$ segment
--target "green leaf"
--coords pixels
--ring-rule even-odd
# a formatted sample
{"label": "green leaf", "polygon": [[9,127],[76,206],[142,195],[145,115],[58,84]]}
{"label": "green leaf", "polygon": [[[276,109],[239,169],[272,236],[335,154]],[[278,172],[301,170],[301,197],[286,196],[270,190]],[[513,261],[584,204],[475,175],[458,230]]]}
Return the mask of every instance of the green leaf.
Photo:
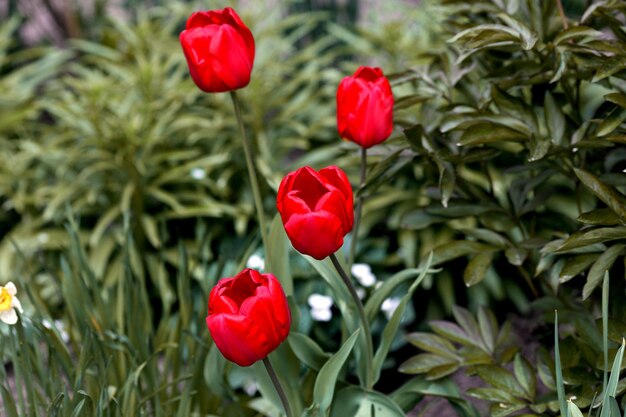
{"label": "green leaf", "polygon": [[548,153],[550,149],[551,143],[549,139],[545,137],[532,135],[530,139],[529,146],[529,154],[528,161],[531,162],[537,161],[545,157]]}
{"label": "green leaf", "polygon": [[557,395],[559,403],[561,417],[567,417],[567,405],[565,395],[561,362],[560,355],[559,340],[558,317],[558,313],[555,309],[555,322],[554,326],[555,350],[554,357],[555,371],[556,381]]}
{"label": "green leaf", "polygon": [[529,362],[523,357],[519,353],[515,355],[514,366],[514,373],[517,380],[522,387],[526,393],[528,399],[532,401],[534,399],[536,391],[536,381],[535,372],[533,368]]}
{"label": "green leaf", "polygon": [[581,254],[573,257],[567,260],[561,271],[559,279],[559,283],[564,283],[585,271],[596,261],[600,254]]}
{"label": "green leaf", "polygon": [[220,352],[216,345],[212,345],[207,356],[203,372],[204,380],[209,390],[213,393],[223,398],[233,398],[233,393],[226,381],[225,376],[225,368],[228,362]]}
{"label": "green leaf", "polygon": [[557,105],[550,91],[546,91],[544,101],[546,124],[549,131],[552,143],[558,146],[564,146],[563,142],[565,130],[565,117],[562,112],[560,106]]}
{"label": "green leaf", "polygon": [[464,132],[458,142],[458,146],[479,145],[511,141],[519,141],[526,140],[529,138],[518,131],[503,126],[490,123],[483,123],[467,128]]}
{"label": "green leaf", "polygon": [[413,294],[419,285],[424,279],[428,273],[432,260],[433,255],[431,251],[426,262],[426,267],[413,283],[406,294],[402,298],[400,303],[393,313],[391,318],[383,330],[379,346],[375,353],[371,366],[373,370],[374,382],[378,380],[385,360],[397,333],[403,315],[407,305],[411,300]]}
{"label": "green leaf", "polygon": [[615,397],[617,390],[620,375],[621,365],[623,359],[624,351],[626,345],[626,341],[622,338],[622,343],[620,347],[615,356],[608,383],[607,387],[603,395],[603,405],[600,417],[609,417],[610,408],[609,403],[609,397]]}
{"label": "green leaf", "polygon": [[602,280],[606,271],[610,269],[616,260],[624,252],[625,244],[618,244],[612,246],[599,256],[597,260],[594,262],[589,271],[586,282],[583,289],[583,300],[587,299]]}
{"label": "green leaf", "polygon": [[626,204],[623,196],[613,187],[606,184],[593,175],[581,169],[574,168],[574,172],[582,183],[587,187],[601,200],[615,212],[621,219],[626,219]]}
{"label": "green leaf", "polygon": [[[371,294],[364,307],[368,319],[371,323],[380,311],[380,308],[385,299],[389,297],[397,287],[406,281],[410,280],[423,273],[424,268],[420,268],[416,269],[406,269],[399,272],[384,281],[381,286]],[[439,270],[430,269],[429,273],[439,272]]]}
{"label": "green leaf", "polygon": [[610,412],[609,412],[607,417],[621,417],[621,412],[620,412],[618,404],[615,398],[611,396],[607,399],[609,400],[608,407],[605,405],[603,405],[603,410],[605,407],[609,408]]}
{"label": "green leaf", "polygon": [[624,108],[626,108],[626,94],[616,92],[614,93],[610,93],[604,96],[604,98],[608,101],[618,105]]}
{"label": "green leaf", "polygon": [[538,35],[527,26],[521,21],[514,18],[511,15],[503,13],[500,13],[496,15],[500,19],[510,27],[514,29],[518,33],[521,40],[522,49],[527,50],[531,50],[534,46],[538,39]]}
{"label": "green leaf", "polygon": [[[411,374],[417,374],[426,373],[436,368],[449,365],[458,368],[462,364],[456,359],[452,358],[430,353],[421,353],[410,358],[401,364],[398,369],[399,372]],[[453,373],[455,369],[453,369],[448,373]]]}
{"label": "green leaf", "polygon": [[447,340],[442,337],[435,334],[420,332],[414,332],[406,335],[406,340],[413,345],[425,351],[439,355],[457,359],[456,350],[455,346]]}
{"label": "green leaf", "polygon": [[394,417],[405,417],[403,410],[388,396],[375,391],[365,391],[363,388],[351,386],[343,389],[338,392],[331,411],[330,417]]}
{"label": "green leaf", "polygon": [[586,37],[596,38],[602,35],[602,33],[592,28],[585,26],[574,26],[560,32],[554,39],[553,44],[556,46],[567,41],[574,39]]}
{"label": "green leaf", "polygon": [[581,214],[576,220],[585,224],[603,226],[611,226],[618,225],[622,223],[618,215],[612,209],[607,208],[603,208],[594,210]]}
{"label": "green leaf", "polygon": [[455,319],[467,334],[474,340],[478,342],[476,346],[480,348],[485,352],[489,352],[485,344],[481,335],[480,329],[476,320],[472,314],[466,309],[462,307],[455,305],[453,308],[453,315]]}
{"label": "green leaf", "polygon": [[478,347],[481,342],[477,339],[475,335],[470,335],[457,324],[445,321],[440,321],[436,320],[429,322],[429,325],[433,330],[436,333],[451,340],[451,341],[459,343],[466,346],[471,346]]}
{"label": "green leaf", "polygon": [[19,417],[17,410],[13,394],[12,394],[6,389],[4,385],[0,385],[2,395],[4,412],[5,412],[7,417]]}
{"label": "green leaf", "polygon": [[287,340],[294,353],[302,363],[315,370],[319,371],[331,355],[322,350],[316,342],[304,334],[291,331]]}
{"label": "green leaf", "polygon": [[618,108],[613,109],[609,115],[605,118],[602,121],[599,125],[596,133],[599,137],[607,135],[611,133],[621,124],[626,120],[626,109],[617,107]]}
{"label": "green leaf", "polygon": [[466,286],[469,287],[479,283],[486,277],[486,273],[492,262],[496,251],[485,251],[477,254],[471,259],[464,271],[464,281]]}
{"label": "green leaf", "polygon": [[620,71],[626,69],[626,57],[621,56],[617,56],[605,61],[606,63],[599,68],[593,78],[591,82],[595,83]]}
{"label": "green leaf", "polygon": [[433,251],[433,266],[435,266],[453,259],[471,254],[475,254],[487,251],[493,251],[498,249],[496,247],[482,243],[470,241],[451,241],[438,246]]}
{"label": "green leaf", "polygon": [[506,391],[501,389],[484,387],[478,388],[471,388],[467,390],[467,395],[484,400],[492,402],[508,404],[520,403],[520,400],[517,399],[512,395]]}
{"label": "green leaf", "polygon": [[316,379],[314,387],[313,400],[312,404],[306,409],[304,415],[309,416],[314,416],[318,415],[323,416],[327,414],[332,402],[335,389],[335,385],[340,371],[347,359],[355,344],[361,329],[357,329],[346,341],[342,346],[324,365],[321,369]]}
{"label": "green leaf", "polygon": [[489,353],[493,354],[496,345],[496,341],[498,334],[498,325],[495,317],[491,311],[487,309],[483,306],[480,306],[477,316],[478,318],[478,324],[482,338]]}
{"label": "green leaf", "polygon": [[568,399],[567,402],[567,411],[569,415],[569,417],[583,417],[583,415],[579,408],[570,400],[572,399]]}
{"label": "green leaf", "polygon": [[286,295],[289,296],[293,294],[293,282],[289,265],[289,258],[288,254],[290,245],[281,219],[280,214],[276,214],[271,224],[268,239],[270,245],[266,248],[267,254],[267,258],[269,262],[267,271],[275,275],[282,285]]}
{"label": "green leaf", "polygon": [[494,365],[484,365],[476,368],[477,375],[486,382],[494,387],[502,390],[513,396],[521,398],[528,398],[527,394],[514,377],[508,370]]}
{"label": "green leaf", "polygon": [[580,248],[594,244],[613,240],[626,238],[626,227],[620,226],[621,227],[597,228],[589,230],[585,230],[572,234],[555,249],[556,252],[562,252]]}

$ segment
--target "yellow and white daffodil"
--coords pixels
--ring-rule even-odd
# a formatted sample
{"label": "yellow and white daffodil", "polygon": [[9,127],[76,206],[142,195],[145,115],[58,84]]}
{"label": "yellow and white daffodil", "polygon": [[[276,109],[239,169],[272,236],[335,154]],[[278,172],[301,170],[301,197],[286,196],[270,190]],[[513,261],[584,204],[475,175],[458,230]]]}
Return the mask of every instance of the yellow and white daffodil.
{"label": "yellow and white daffodil", "polygon": [[0,286],[0,320],[8,324],[14,324],[17,322],[18,318],[17,314],[15,310],[23,311],[20,303],[16,296],[17,290],[15,286],[12,282],[8,282],[4,287]]}

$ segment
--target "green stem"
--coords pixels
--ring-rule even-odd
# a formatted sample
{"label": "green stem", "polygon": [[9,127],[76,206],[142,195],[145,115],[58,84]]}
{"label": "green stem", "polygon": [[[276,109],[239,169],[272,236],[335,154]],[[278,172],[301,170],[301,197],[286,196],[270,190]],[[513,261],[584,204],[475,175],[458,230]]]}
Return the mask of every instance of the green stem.
{"label": "green stem", "polygon": [[362,190],[365,184],[367,163],[367,148],[361,148],[360,180],[359,191],[360,191],[356,206],[355,213],[355,218],[354,227],[352,233],[352,239],[350,249],[348,263],[350,269],[354,262],[356,251],[356,246],[358,238],[358,229],[359,229],[362,212],[362,208],[364,200],[362,193]]}
{"label": "green stem", "polygon": [[363,335],[365,338],[367,352],[366,381],[366,389],[371,389],[374,383],[373,378],[372,366],[373,362],[373,345],[370,327],[363,305],[351,281],[335,255],[331,253],[330,258],[333,264],[349,291],[356,305],[363,331]]}
{"label": "green stem", "polygon": [[273,383],[282,403],[284,409],[287,417],[292,417],[292,413],[287,397],[283,388],[280,382],[268,357],[263,359],[263,362],[272,382]]}
{"label": "green stem", "polygon": [[245,157],[246,162],[254,199],[262,240],[265,251],[265,255],[267,264],[271,264],[269,260],[267,229],[266,227],[262,199],[257,175],[252,156],[252,145],[246,134],[242,116],[240,103],[236,91],[230,91],[230,95],[232,100],[239,128],[241,138],[242,138]]}

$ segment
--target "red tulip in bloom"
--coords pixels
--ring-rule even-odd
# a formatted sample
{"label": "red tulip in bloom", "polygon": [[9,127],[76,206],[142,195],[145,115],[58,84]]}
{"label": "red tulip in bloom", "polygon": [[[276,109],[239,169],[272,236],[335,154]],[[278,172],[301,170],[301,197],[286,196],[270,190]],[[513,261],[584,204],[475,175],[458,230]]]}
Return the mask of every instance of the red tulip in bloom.
{"label": "red tulip in bloom", "polygon": [[345,173],[339,167],[331,166],[317,172],[309,167],[304,167],[288,174],[282,181],[279,187],[277,199],[277,207],[280,214],[287,234],[296,250],[320,260],[336,252],[343,244],[343,237],[352,230],[354,219],[352,189]]}
{"label": "red tulip in bloom", "polygon": [[353,76],[345,77],[339,85],[337,93],[337,121],[338,131],[341,137],[358,144],[364,148],[369,148],[382,142],[390,136],[393,128],[393,110],[394,100],[389,82],[380,68],[360,67]]}
{"label": "red tulip in bloom", "polygon": [[286,297],[279,281],[271,274],[263,274],[251,269],[245,269],[234,277],[221,279],[211,291],[208,306],[209,310],[206,322],[215,343],[223,355],[229,360],[241,366],[249,366],[265,357],[275,349],[287,338],[291,323],[291,316]]}
{"label": "red tulip in bloom", "polygon": [[255,55],[255,45],[252,33],[233,9],[228,7],[222,10],[194,12],[187,21],[186,28],[180,35],[180,39],[192,79],[200,89],[206,92],[225,92],[245,87],[249,83]]}

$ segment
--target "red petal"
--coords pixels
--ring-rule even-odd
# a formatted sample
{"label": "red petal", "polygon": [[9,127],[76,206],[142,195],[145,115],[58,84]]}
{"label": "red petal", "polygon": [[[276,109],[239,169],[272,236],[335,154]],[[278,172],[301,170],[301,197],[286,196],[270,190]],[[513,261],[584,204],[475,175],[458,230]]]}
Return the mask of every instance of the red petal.
{"label": "red petal", "polygon": [[337,251],[342,246],[344,234],[341,220],[335,215],[326,211],[303,214],[293,214],[285,225],[285,229],[295,249],[304,254],[310,255],[316,259],[321,260]]}
{"label": "red petal", "polygon": [[229,360],[241,366],[249,366],[259,360],[265,358],[270,351],[267,337],[259,327],[253,321],[246,317],[240,315],[224,314],[208,315],[206,322],[215,343],[222,354]]}

